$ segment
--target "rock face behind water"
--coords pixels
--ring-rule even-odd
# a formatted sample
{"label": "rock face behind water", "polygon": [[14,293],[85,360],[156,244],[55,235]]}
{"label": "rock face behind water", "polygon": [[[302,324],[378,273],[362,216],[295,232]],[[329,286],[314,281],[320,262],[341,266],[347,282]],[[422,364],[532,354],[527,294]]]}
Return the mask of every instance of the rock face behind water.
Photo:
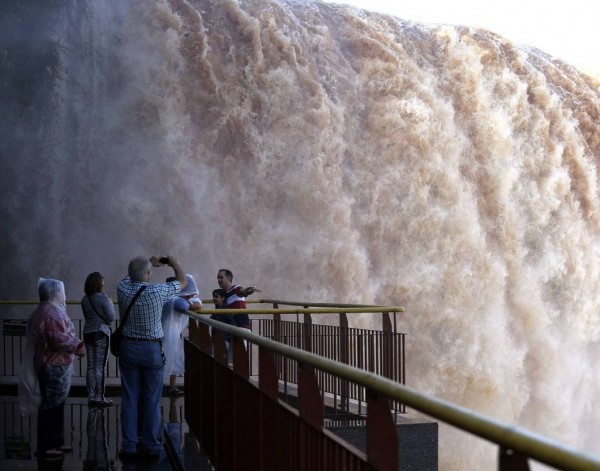
{"label": "rock face behind water", "polygon": [[[11,0],[0,6],[1,208],[1,299],[34,299],[39,275],[65,280],[68,299],[80,299],[86,274],[98,270],[106,275],[107,292],[113,296],[131,256],[173,252],[196,278],[203,297],[210,295],[218,268],[231,268],[238,283],[262,286],[265,298],[338,302],[382,303],[406,306],[398,328],[408,333],[408,384],[432,394],[596,452],[598,423],[590,413],[600,390],[595,369],[598,359],[600,284],[598,159],[600,155],[600,84],[538,50],[524,49],[488,31],[441,25],[431,26],[342,6],[306,1],[233,0],[112,2],[92,1],[51,2],[36,8]],[[496,452],[442,427],[440,439],[440,469],[488,469]],[[350,320],[353,326],[379,328],[380,323],[367,316]],[[171,274],[165,269],[158,269],[156,282]],[[470,450],[464,457],[446,450]]]}

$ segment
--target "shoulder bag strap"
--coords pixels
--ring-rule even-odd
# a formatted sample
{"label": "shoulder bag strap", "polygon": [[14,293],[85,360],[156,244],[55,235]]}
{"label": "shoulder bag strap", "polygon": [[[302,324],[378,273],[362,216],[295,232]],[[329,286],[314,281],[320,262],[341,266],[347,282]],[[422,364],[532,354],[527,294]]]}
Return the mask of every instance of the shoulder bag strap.
{"label": "shoulder bag strap", "polygon": [[98,316],[104,323],[109,325],[110,323],[104,316],[100,314],[94,305],[90,296],[88,295],[87,295],[89,303],[95,312]]}
{"label": "shoulder bag strap", "polygon": [[147,285],[143,285],[136,293],[131,301],[128,306],[123,316],[123,319],[120,325],[121,330],[123,328],[127,320],[130,311],[135,302],[144,289],[148,286]]}

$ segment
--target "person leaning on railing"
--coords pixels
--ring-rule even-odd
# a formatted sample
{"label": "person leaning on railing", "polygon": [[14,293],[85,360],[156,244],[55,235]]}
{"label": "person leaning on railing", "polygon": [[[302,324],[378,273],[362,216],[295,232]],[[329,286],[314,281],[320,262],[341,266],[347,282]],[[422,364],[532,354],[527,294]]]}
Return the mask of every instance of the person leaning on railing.
{"label": "person leaning on railing", "polygon": [[[163,346],[166,357],[166,362],[163,374],[165,379],[169,378],[169,393],[172,399],[182,396],[184,394],[182,390],[176,387],[177,376],[183,375],[185,363],[182,335],[184,331],[188,326],[189,317],[183,314],[187,309],[196,312],[200,312],[202,308],[202,302],[199,296],[199,292],[194,277],[190,274],[186,274],[187,285],[180,293],[178,297],[173,298],[166,302],[163,307],[162,318],[162,324],[164,336]],[[174,277],[169,277],[166,281],[172,281]]]}
{"label": "person leaning on railing", "polygon": [[[227,309],[246,309],[246,304],[245,297],[261,291],[255,286],[244,288],[242,286],[233,284],[233,273],[228,269],[221,269],[218,271],[217,280],[219,285],[225,292],[225,298],[223,307]],[[234,324],[238,327],[250,330],[252,329],[252,325],[248,315],[246,314],[237,314],[233,316]]]}
{"label": "person leaning on railing", "polygon": [[[221,288],[212,290],[212,296],[215,309],[223,309],[224,307],[225,297],[226,293],[224,289]],[[211,319],[219,321],[229,325],[235,325],[233,317],[235,317],[230,314],[211,314]],[[231,344],[231,333],[225,333],[225,341],[228,352]],[[215,330],[213,327],[211,330],[211,336],[214,340],[214,334]]]}

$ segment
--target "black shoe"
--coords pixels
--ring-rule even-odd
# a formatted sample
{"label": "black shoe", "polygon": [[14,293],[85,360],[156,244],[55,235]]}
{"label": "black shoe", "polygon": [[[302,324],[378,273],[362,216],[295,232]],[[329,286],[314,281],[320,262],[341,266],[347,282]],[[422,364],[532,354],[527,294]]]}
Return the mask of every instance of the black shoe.
{"label": "black shoe", "polygon": [[43,451],[36,451],[33,456],[40,457],[50,457],[63,456],[63,452],[60,449],[56,448],[55,449],[51,449]]}
{"label": "black shoe", "polygon": [[122,460],[133,460],[137,458],[137,453],[134,451],[129,451],[122,449],[118,451],[118,457]]}
{"label": "black shoe", "polygon": [[158,451],[153,449],[148,448],[140,444],[138,444],[137,449],[137,456],[141,459],[153,460],[158,459],[160,455]]}
{"label": "black shoe", "polygon": [[91,407],[109,407],[113,405],[113,401],[108,399],[104,399],[100,401],[90,400],[88,402],[88,406]]}
{"label": "black shoe", "polygon": [[51,449],[43,452],[38,452],[37,454],[38,458],[42,458],[47,461],[59,461],[64,459],[64,455],[62,451],[58,449]]}

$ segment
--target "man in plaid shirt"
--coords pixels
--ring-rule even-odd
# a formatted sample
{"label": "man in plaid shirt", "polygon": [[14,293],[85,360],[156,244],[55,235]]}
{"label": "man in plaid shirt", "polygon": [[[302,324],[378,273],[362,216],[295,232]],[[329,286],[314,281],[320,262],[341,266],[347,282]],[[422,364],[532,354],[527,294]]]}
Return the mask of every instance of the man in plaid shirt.
{"label": "man in plaid shirt", "polygon": [[[141,287],[145,287],[130,309],[123,331],[123,338],[119,360],[122,390],[121,415],[122,442],[118,457],[125,459],[138,457],[152,459],[158,458],[161,447],[159,440],[159,431],[161,418],[160,405],[163,383],[164,354],[162,347],[163,332],[161,323],[162,309],[165,302],[179,294],[180,290],[186,286],[185,272],[181,268],[176,258],[172,256],[161,258],[154,256],[150,258],[136,257],[130,261],[127,276],[118,284],[117,291],[121,321],[127,308]],[[175,280],[167,283],[149,284],[152,268],[167,264],[175,271]],[[141,427],[138,435],[138,421]]]}

